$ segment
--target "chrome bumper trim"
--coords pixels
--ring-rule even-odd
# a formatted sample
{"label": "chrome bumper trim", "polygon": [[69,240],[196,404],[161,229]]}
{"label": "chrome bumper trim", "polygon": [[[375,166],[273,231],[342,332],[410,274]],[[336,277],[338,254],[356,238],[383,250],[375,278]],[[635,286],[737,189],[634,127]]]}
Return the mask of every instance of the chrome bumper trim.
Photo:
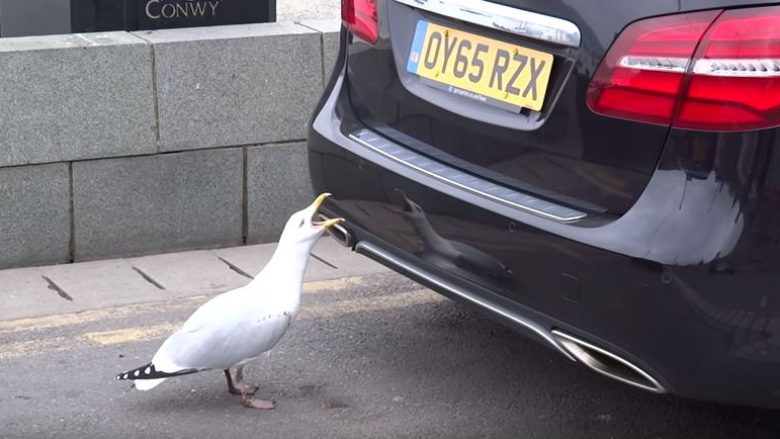
{"label": "chrome bumper trim", "polygon": [[499,305],[491,303],[433,274],[413,266],[398,258],[381,248],[369,242],[359,241],[354,249],[357,253],[374,256],[401,270],[418,277],[444,290],[452,295],[467,301],[480,308],[514,323],[530,331],[548,343],[552,347],[569,359],[576,362],[577,360],[552,337],[550,331],[546,330],[538,324]]}
{"label": "chrome bumper trim", "polygon": [[587,214],[562,205],[552,203],[542,199],[502,186],[493,183],[431,159],[423,155],[401,146],[367,129],[361,129],[348,135],[351,140],[400,164],[450,185],[479,196],[543,218],[563,223],[569,223],[583,219]]}

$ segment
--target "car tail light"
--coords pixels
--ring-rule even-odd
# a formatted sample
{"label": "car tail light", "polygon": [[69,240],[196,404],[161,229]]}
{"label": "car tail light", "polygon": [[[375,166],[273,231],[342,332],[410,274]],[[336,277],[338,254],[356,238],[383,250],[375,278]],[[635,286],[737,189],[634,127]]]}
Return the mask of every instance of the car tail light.
{"label": "car tail light", "polygon": [[709,11],[668,16],[639,21],[626,28],[602,61],[589,86],[587,101],[592,111],[609,116],[692,129],[730,131],[766,128],[780,125],[780,7],[762,7],[719,11]]}
{"label": "car tail light", "polygon": [[342,0],[342,20],[345,26],[351,33],[367,42],[371,44],[375,44],[378,38],[378,24],[376,4],[376,0]]}

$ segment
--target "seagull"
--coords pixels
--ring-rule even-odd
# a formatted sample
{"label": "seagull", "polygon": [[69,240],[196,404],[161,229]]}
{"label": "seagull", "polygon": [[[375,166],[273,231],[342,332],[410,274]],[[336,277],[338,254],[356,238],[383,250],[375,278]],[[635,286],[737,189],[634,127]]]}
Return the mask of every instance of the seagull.
{"label": "seagull", "polygon": [[430,222],[427,215],[421,206],[404,194],[400,189],[396,189],[403,199],[402,215],[413,227],[421,239],[423,248],[418,256],[440,266],[464,269],[482,275],[486,275],[497,280],[505,280],[511,278],[512,271],[498,259],[472,246],[458,241],[446,239],[438,234]]}
{"label": "seagull", "polygon": [[[314,217],[329,193],[322,193],[308,207],[292,215],[286,224],[272,258],[263,269],[249,284],[216,296],[198,308],[179,329],[166,339],[148,364],[117,375],[116,380],[133,380],[135,388],[143,391],[150,390],[169,378],[212,369],[224,370],[229,392],[241,396],[243,405],[251,408],[267,410],[274,408],[274,401],[252,399],[257,387],[244,382],[244,367],[264,353],[269,353],[286,332],[299,310],[304,270],[312,247],[328,228],[345,221],[340,218],[314,222]],[[235,367],[235,382],[230,375]]]}

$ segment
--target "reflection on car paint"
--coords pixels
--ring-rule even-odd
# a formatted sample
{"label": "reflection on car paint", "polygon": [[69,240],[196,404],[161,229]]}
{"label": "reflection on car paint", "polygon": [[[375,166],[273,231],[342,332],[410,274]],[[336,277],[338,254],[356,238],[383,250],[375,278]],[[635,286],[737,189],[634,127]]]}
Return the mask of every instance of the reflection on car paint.
{"label": "reflection on car paint", "polygon": [[420,205],[408,197],[400,190],[396,188],[396,192],[400,194],[402,201],[401,214],[412,226],[422,241],[422,248],[416,255],[443,268],[461,270],[489,277],[498,281],[510,281],[512,273],[508,267],[496,258],[470,245],[457,241],[444,238],[438,234],[429,220],[427,215]]}
{"label": "reflection on car paint", "polygon": [[709,301],[678,275],[672,273],[672,283],[685,299],[694,312],[709,325],[720,331],[728,334],[731,354],[736,356],[764,362],[780,363],[780,313],[774,311],[768,307],[768,297],[765,293],[755,300],[754,306],[750,308],[738,308],[734,306],[720,306]]}

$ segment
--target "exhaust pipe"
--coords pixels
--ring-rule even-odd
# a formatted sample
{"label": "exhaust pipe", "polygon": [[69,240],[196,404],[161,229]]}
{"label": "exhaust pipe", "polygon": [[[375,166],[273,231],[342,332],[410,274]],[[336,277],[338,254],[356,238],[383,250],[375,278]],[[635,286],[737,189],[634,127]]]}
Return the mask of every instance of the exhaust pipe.
{"label": "exhaust pipe", "polygon": [[[345,247],[352,249],[355,243],[353,235],[348,229],[341,224],[337,224],[332,226],[327,229],[327,233],[340,244]],[[320,220],[325,221],[331,218],[321,213],[319,215]]]}
{"label": "exhaust pipe", "polygon": [[641,389],[656,393],[666,393],[665,388],[648,373],[629,361],[613,353],[557,329],[553,329],[552,335],[568,352],[587,367],[596,372],[610,378]]}

